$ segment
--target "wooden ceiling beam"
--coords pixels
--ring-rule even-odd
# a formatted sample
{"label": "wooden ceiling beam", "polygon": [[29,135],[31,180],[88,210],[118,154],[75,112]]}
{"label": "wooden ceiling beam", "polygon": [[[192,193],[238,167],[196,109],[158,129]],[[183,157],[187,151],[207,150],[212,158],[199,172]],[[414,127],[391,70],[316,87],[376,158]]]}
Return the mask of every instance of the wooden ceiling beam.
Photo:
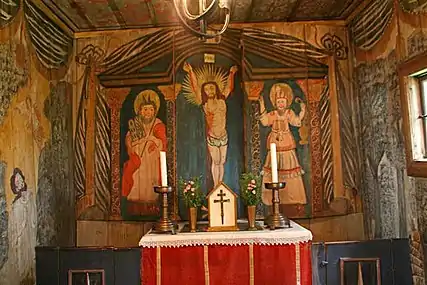
{"label": "wooden ceiling beam", "polygon": [[69,0],[70,7],[75,10],[77,14],[86,24],[90,29],[95,29],[97,28],[91,21],[88,17],[87,14],[86,9],[83,8],[85,7],[82,7],[80,3],[79,3],[74,0]]}
{"label": "wooden ceiling beam", "polygon": [[126,28],[126,22],[118,7],[116,2],[114,1],[116,0],[108,0],[108,4],[110,8],[113,12],[117,22],[119,23],[120,27]]}
{"label": "wooden ceiling beam", "polygon": [[[148,25],[134,26],[128,26],[126,23],[126,16],[119,9],[115,0],[108,0],[108,5],[114,14],[119,27],[94,27],[84,11],[79,11],[75,8],[69,11],[64,11],[52,0],[44,0],[42,1],[35,1],[33,2],[52,18],[62,28],[72,34],[77,33],[83,33],[78,36],[86,37],[86,32],[101,32],[125,29],[129,30],[147,28],[176,26],[178,23],[172,23],[159,25],[158,26],[154,7],[152,5],[151,1],[145,1],[150,12],[150,16],[152,23]],[[271,24],[280,23],[301,23],[327,25],[333,25],[346,26],[370,4],[374,0],[363,0],[355,9],[351,3],[342,13],[342,18],[328,19],[296,19],[298,9],[302,2],[302,0],[296,0],[291,11],[284,21],[265,21],[259,22],[255,21],[251,21],[253,7],[255,2],[254,0],[250,2],[251,9],[249,9],[244,23],[240,22],[233,23],[240,25],[246,23],[250,24],[267,23]],[[88,22],[88,27],[80,27],[69,17],[69,13],[76,13],[86,21]],[[69,2],[73,4],[77,2],[73,0]]]}
{"label": "wooden ceiling beam", "polygon": [[252,13],[254,5],[254,1],[256,0],[252,0],[249,5],[249,8],[247,12],[248,14],[246,16],[244,21],[247,22],[249,22],[252,17]]}
{"label": "wooden ceiling beam", "polygon": [[155,26],[157,26],[158,22],[157,24],[157,18],[155,9],[151,1],[145,1],[146,4],[149,11],[150,16],[152,25]]}
{"label": "wooden ceiling beam", "polygon": [[42,0],[44,1],[33,1],[32,3],[42,10],[45,14],[51,18],[57,25],[63,29],[68,33],[72,35],[76,32],[80,31],[79,30],[78,26],[53,2],[55,1]]}
{"label": "wooden ceiling beam", "polygon": [[345,20],[346,24],[348,24],[364,10],[367,6],[373,2],[373,0],[364,0],[357,8],[353,10],[350,14]]}
{"label": "wooden ceiling beam", "polygon": [[[155,31],[160,28],[171,27],[182,28],[182,25],[173,23],[171,24],[166,24],[154,26],[155,25],[133,26],[127,26],[126,29],[112,28],[100,28],[96,30],[81,29],[81,30],[75,33],[75,39],[93,37],[101,35],[113,35],[117,33],[123,33],[123,29],[130,33],[139,32],[144,28],[148,34],[150,31]],[[273,22],[258,22],[234,23],[230,23],[230,28],[242,28],[249,27],[262,28],[267,25],[269,26],[274,25],[279,25],[295,23],[306,24],[310,25],[317,24],[315,25],[334,26],[346,26],[345,20],[297,20],[299,21],[285,22],[281,22],[277,21]]]}
{"label": "wooden ceiling beam", "polygon": [[339,16],[341,19],[345,19],[365,0],[350,0],[350,3],[345,5],[341,10],[339,14]]}
{"label": "wooden ceiling beam", "polygon": [[291,19],[295,18],[295,15],[300,5],[302,0],[296,0],[295,4],[294,2],[294,7],[293,7],[291,12],[288,16],[287,18],[288,20]]}

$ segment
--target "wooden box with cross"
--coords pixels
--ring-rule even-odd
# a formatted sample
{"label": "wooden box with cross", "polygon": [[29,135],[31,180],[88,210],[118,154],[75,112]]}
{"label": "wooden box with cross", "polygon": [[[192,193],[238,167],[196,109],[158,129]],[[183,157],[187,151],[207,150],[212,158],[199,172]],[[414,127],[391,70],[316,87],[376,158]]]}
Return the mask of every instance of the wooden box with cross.
{"label": "wooden box with cross", "polygon": [[209,192],[207,196],[208,208],[208,214],[209,224],[208,231],[238,231],[237,220],[237,204],[238,196],[225,184],[221,182],[221,183],[214,188]]}

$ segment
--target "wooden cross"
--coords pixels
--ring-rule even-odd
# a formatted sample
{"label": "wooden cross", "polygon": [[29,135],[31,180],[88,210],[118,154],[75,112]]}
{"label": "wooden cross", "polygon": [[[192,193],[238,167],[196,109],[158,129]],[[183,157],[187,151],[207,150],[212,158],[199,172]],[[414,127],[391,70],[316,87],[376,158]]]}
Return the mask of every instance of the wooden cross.
{"label": "wooden cross", "polygon": [[230,199],[224,199],[224,196],[226,196],[226,194],[222,192],[224,191],[221,189],[220,188],[220,193],[216,195],[220,197],[220,199],[218,200],[214,200],[214,203],[221,203],[221,219],[223,225],[224,223],[224,203],[229,202],[230,202]]}

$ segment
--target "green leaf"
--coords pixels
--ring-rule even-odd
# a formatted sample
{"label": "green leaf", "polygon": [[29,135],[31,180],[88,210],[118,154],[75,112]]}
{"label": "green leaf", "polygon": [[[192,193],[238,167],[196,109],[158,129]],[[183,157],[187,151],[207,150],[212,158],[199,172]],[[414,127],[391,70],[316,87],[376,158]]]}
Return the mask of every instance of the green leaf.
{"label": "green leaf", "polygon": [[243,202],[248,206],[255,206],[257,205],[262,201],[261,177],[252,173],[242,173],[240,177],[240,196]]}
{"label": "green leaf", "polygon": [[204,204],[205,198],[206,198],[204,194],[201,190],[201,176],[197,176],[199,177],[193,177],[186,179],[180,178],[179,181],[179,195],[180,197],[188,208],[192,207],[196,207],[196,208],[200,207]]}

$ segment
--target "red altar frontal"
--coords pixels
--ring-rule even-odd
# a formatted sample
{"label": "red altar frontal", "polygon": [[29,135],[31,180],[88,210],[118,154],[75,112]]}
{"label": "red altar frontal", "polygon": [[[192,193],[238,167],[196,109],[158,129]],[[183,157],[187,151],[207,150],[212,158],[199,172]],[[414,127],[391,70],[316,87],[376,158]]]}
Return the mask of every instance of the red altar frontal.
{"label": "red altar frontal", "polygon": [[311,260],[311,244],[312,236],[311,232],[292,221],[291,228],[274,230],[227,232],[179,233],[175,235],[156,234],[148,233],[141,240],[139,244],[142,248],[141,280],[143,285],[295,285],[312,285]]}

